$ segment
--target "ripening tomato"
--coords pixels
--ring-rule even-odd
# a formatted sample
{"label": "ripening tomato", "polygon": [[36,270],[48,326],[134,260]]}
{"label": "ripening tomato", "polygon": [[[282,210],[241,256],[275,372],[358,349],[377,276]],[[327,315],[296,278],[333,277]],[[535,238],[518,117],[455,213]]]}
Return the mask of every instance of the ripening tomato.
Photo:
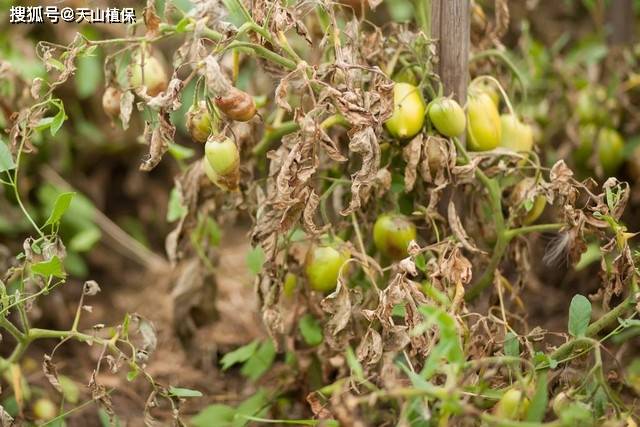
{"label": "ripening tomato", "polygon": [[120,104],[122,92],[118,89],[112,86],[108,86],[103,94],[102,103],[103,109],[108,116],[112,119],[116,117],[120,114]]}
{"label": "ripening tomato", "polygon": [[41,421],[47,421],[53,419],[58,414],[58,410],[56,406],[50,399],[46,398],[40,398],[33,403],[32,410],[35,418]]}
{"label": "ripening tomato", "polygon": [[389,258],[396,260],[401,259],[407,256],[407,249],[410,242],[416,239],[416,227],[410,220],[403,215],[399,214],[383,214],[378,217],[374,225],[373,235],[375,245],[381,253]]}
{"label": "ripening tomato", "polygon": [[529,406],[529,400],[519,389],[512,388],[505,392],[494,408],[494,415],[499,418],[509,420],[519,420],[524,418]]}
{"label": "ripening tomato", "polygon": [[186,126],[193,140],[200,143],[205,143],[209,137],[212,131],[212,118],[204,101],[201,101],[197,104],[193,104],[189,109],[186,115]]}
{"label": "ripening tomato", "polygon": [[[514,187],[511,194],[512,201],[516,204],[520,204],[526,201],[529,193],[535,185],[535,179],[531,177],[526,177],[518,182]],[[545,196],[541,195],[536,195],[533,200],[533,204],[522,220],[523,225],[529,225],[535,222],[541,215],[546,207],[547,201]]]}
{"label": "ripening tomato", "polygon": [[605,175],[610,176],[615,175],[618,170],[624,161],[624,142],[622,137],[616,130],[609,128],[599,128],[592,124],[580,127],[580,145],[574,154],[574,158],[579,165],[586,166],[589,159],[593,154],[593,145],[596,144],[598,161]]}
{"label": "ripening tomato", "polygon": [[426,105],[418,87],[407,83],[394,83],[394,108],[393,115],[385,123],[386,128],[393,137],[400,139],[407,139],[412,137],[419,133],[424,124],[424,118],[426,109]]}
{"label": "ripening tomato", "polygon": [[456,137],[460,135],[464,132],[466,125],[466,119],[464,111],[460,105],[454,99],[442,97],[443,98],[438,98],[430,103],[428,111],[429,117],[436,129],[443,135],[449,137]]}
{"label": "ripening tomato", "polygon": [[234,141],[229,138],[220,138],[210,137],[205,145],[205,156],[211,167],[218,175],[225,175],[237,169],[239,165],[239,151]]}
{"label": "ripening tomato", "polygon": [[518,152],[528,152],[532,150],[534,142],[533,128],[530,126],[520,121],[517,116],[510,114],[504,114],[500,116],[501,126],[501,135],[500,146]]}
{"label": "ripening tomato", "polygon": [[132,61],[128,69],[129,84],[135,89],[141,89],[145,86],[147,95],[154,97],[166,89],[168,85],[168,78],[164,68],[159,60],[147,49],[141,49],[132,55]]}
{"label": "ripening tomato", "polygon": [[343,266],[350,259],[351,254],[346,244],[337,239],[332,242],[328,240],[318,245],[313,245],[309,250],[306,257],[305,266],[305,272],[310,285],[312,289],[321,292],[330,292],[336,288],[339,274]]}
{"label": "ripening tomato", "polygon": [[485,81],[480,81],[475,87],[478,91],[486,93],[491,99],[497,108],[499,108],[501,99],[499,91],[491,84]]}
{"label": "ripening tomato", "polygon": [[467,134],[468,138],[467,143],[470,150],[475,151],[485,151],[494,149],[499,145],[501,138],[501,125],[500,116],[497,108],[490,96],[480,91],[474,90],[469,92],[469,98],[467,108]]}

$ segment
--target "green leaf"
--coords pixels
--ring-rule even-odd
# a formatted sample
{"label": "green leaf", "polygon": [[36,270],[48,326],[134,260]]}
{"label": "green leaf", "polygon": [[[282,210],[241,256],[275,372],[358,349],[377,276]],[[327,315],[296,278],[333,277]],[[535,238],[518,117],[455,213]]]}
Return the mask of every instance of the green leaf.
{"label": "green leaf", "polygon": [[235,350],[224,355],[224,356],[221,360],[222,370],[224,371],[236,364],[244,362],[248,360],[255,352],[260,341],[256,340]]}
{"label": "green leaf", "polygon": [[49,217],[43,226],[57,224],[60,220],[69,207],[73,198],[75,194],[74,192],[66,192],[58,195],[54,203],[53,208]]}
{"label": "green leaf", "polygon": [[229,13],[229,17],[234,25],[239,26],[246,22],[251,22],[252,19],[247,10],[243,5],[240,0],[223,0],[224,5]]}
{"label": "green leaf", "polygon": [[201,397],[204,395],[199,391],[186,388],[180,388],[171,386],[169,390],[169,394],[172,396],[179,397]]}
{"label": "green leaf", "polygon": [[86,252],[90,250],[101,238],[102,234],[99,228],[95,227],[90,227],[80,231],[71,238],[69,242],[69,247],[72,251],[81,252]]}
{"label": "green leaf", "polygon": [[93,95],[96,91],[102,80],[102,62],[99,56],[95,55],[84,55],[78,58],[76,74],[74,82],[78,96],[83,99]]}
{"label": "green leaf", "polygon": [[216,221],[212,218],[208,216],[205,226],[205,230],[209,237],[211,246],[217,246],[220,244],[222,233]]}
{"label": "green leaf", "polygon": [[543,370],[538,376],[536,390],[529,406],[526,417],[526,421],[537,422],[541,422],[545,415],[548,402],[548,389],[547,372]]}
{"label": "green leaf", "polygon": [[175,143],[170,143],[168,151],[176,160],[185,160],[190,158],[195,155],[195,150]]}
{"label": "green leaf", "polygon": [[272,365],[276,355],[275,347],[270,338],[261,343],[259,347],[247,361],[241,369],[241,373],[245,376],[254,381],[261,377]]}
{"label": "green leaf", "polygon": [[306,343],[311,346],[316,346],[323,342],[323,336],[322,329],[315,317],[307,313],[299,321],[298,325],[301,333]]}
{"label": "green leaf", "polygon": [[12,156],[7,146],[3,140],[0,140],[0,173],[14,169],[16,166]]}
{"label": "green leaf", "polygon": [[592,308],[589,300],[582,295],[578,294],[573,297],[570,305],[569,314],[568,330],[570,334],[576,337],[584,336],[590,321]]}
{"label": "green leaf", "polygon": [[269,396],[266,390],[261,389],[239,405],[236,410],[236,415],[233,423],[233,427],[244,427],[249,421],[248,417],[262,416],[266,415],[266,411],[268,408]]}
{"label": "green leaf", "polygon": [[63,268],[62,262],[58,257],[54,255],[50,260],[37,263],[31,265],[31,269],[32,273],[47,277],[52,276],[60,278],[65,278],[65,274]]}
{"label": "green leaf", "polygon": [[236,413],[235,409],[227,405],[215,404],[206,407],[192,418],[191,419],[191,425],[194,427],[204,427],[217,426],[224,427],[231,426]]}
{"label": "green leaf", "polygon": [[182,204],[182,196],[179,188],[174,186],[170,193],[166,218],[168,222],[172,222],[177,220],[183,217],[188,211],[187,207]]}
{"label": "green leaf", "polygon": [[67,117],[65,113],[64,108],[62,103],[59,103],[59,108],[58,113],[54,116],[50,126],[50,132],[52,136],[55,136],[56,134],[62,126]]}
{"label": "green leaf", "polygon": [[346,351],[346,358],[347,362],[352,374],[359,380],[364,380],[364,373],[363,369],[354,352],[352,348],[349,346]]}
{"label": "green leaf", "polygon": [[246,260],[247,265],[250,271],[255,275],[256,275],[260,272],[265,261],[265,257],[264,252],[261,246],[256,246],[258,247],[253,248],[247,253]]}
{"label": "green leaf", "polygon": [[519,357],[520,355],[519,342],[516,336],[512,332],[508,332],[505,336],[504,347],[504,352],[506,356],[515,357]]}
{"label": "green leaf", "polygon": [[439,329],[439,339],[438,343],[429,354],[421,373],[427,380],[436,373],[440,365],[445,362],[451,365],[456,365],[459,369],[464,361],[464,357],[454,318],[445,311],[437,307],[431,306],[421,306],[419,309],[425,317],[425,321],[417,326],[412,332],[413,335],[423,333],[427,330],[435,323]]}
{"label": "green leaf", "polygon": [[71,379],[69,377],[62,375],[58,375],[58,378],[62,393],[66,401],[72,404],[75,404],[79,401],[80,393],[78,385]]}

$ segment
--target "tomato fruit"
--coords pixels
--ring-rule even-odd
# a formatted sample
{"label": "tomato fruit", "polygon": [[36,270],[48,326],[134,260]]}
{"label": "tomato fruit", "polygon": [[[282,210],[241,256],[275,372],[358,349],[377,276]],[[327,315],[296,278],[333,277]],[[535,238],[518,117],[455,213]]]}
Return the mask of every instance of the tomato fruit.
{"label": "tomato fruit", "polygon": [[413,67],[403,67],[400,71],[396,73],[393,77],[394,82],[399,83],[405,83],[410,84],[414,86],[418,84],[418,79],[415,72],[413,71]]}
{"label": "tomato fruit", "polygon": [[112,119],[116,117],[120,114],[120,102],[122,94],[120,90],[114,87],[110,86],[106,88],[106,89],[103,95],[102,102],[103,109],[108,116]]}
{"label": "tomato fruit", "polygon": [[205,156],[211,167],[218,175],[225,175],[237,169],[239,165],[239,151],[234,141],[229,138],[224,138],[220,139],[216,138],[209,138],[205,145]]}
{"label": "tomato fruit", "polygon": [[534,142],[533,128],[530,126],[520,121],[517,116],[510,114],[504,114],[500,116],[501,126],[501,135],[500,146],[518,152],[528,152],[532,150]]}
{"label": "tomato fruit", "polygon": [[168,85],[168,77],[160,61],[146,49],[141,49],[132,55],[132,61],[128,69],[129,84],[135,89],[141,89],[145,86],[147,95],[154,97],[166,89]]}
{"label": "tomato fruit", "polygon": [[556,415],[556,416],[560,416],[563,411],[569,406],[571,402],[569,398],[565,392],[559,392],[554,398],[552,403],[552,407],[553,411]]}
{"label": "tomato fruit", "polygon": [[394,110],[392,115],[385,123],[386,128],[393,137],[400,139],[405,139],[410,138],[419,133],[424,124],[426,105],[418,87],[407,83],[394,83]]}
{"label": "tomato fruit", "polygon": [[522,419],[528,410],[529,402],[528,398],[518,389],[512,388],[505,392],[494,408],[494,415],[499,418],[510,420],[518,420]]}
{"label": "tomato fruit", "polygon": [[500,106],[501,96],[497,89],[491,84],[485,81],[480,81],[474,88],[479,91],[487,94],[491,99],[497,108],[501,107]]}
{"label": "tomato fruit", "polygon": [[228,117],[233,120],[245,122],[254,117],[257,111],[255,101],[251,95],[234,87],[232,87],[229,92],[223,95],[215,97],[214,101],[217,107]]}
{"label": "tomato fruit", "polygon": [[467,132],[468,138],[467,143],[470,150],[475,151],[485,151],[494,149],[499,145],[501,138],[501,125],[500,116],[497,108],[490,96],[483,92],[475,90],[469,92],[469,98],[467,108]]}
{"label": "tomato fruit", "polygon": [[208,178],[215,184],[222,189],[226,191],[234,191],[238,189],[239,181],[239,151],[233,140],[226,138],[221,139],[210,137],[205,146],[205,155],[203,159],[203,169]]}
{"label": "tomato fruit", "polygon": [[193,140],[200,143],[205,143],[209,137],[212,131],[212,118],[204,101],[201,101],[197,104],[193,104],[189,109],[186,115],[186,126]]}
{"label": "tomato fruit", "polygon": [[403,215],[397,214],[383,214],[378,217],[374,225],[373,234],[375,244],[379,251],[385,256],[391,259],[398,260],[407,256],[407,249],[410,242],[416,239],[416,226]]}
{"label": "tomato fruit", "polygon": [[449,137],[456,137],[460,135],[464,132],[466,125],[466,119],[465,114],[461,106],[454,99],[442,97],[435,100],[430,103],[428,111],[429,117],[436,129],[443,135]]}
{"label": "tomato fruit", "polygon": [[[528,194],[533,188],[535,185],[535,178],[527,177],[518,182],[514,187],[511,196],[514,204],[521,204],[527,200]],[[537,195],[533,200],[533,204],[522,220],[523,225],[529,225],[535,222],[541,215],[546,207],[547,201],[544,195]]]}
{"label": "tomato fruit", "polygon": [[343,266],[350,258],[351,254],[347,246],[342,242],[336,239],[334,242],[326,241],[318,245],[313,245],[309,250],[306,257],[305,266],[305,273],[310,285],[312,289],[321,292],[330,292],[336,288],[340,271]]}
{"label": "tomato fruit", "polygon": [[616,130],[609,128],[599,128],[592,124],[588,124],[580,128],[580,145],[574,154],[577,163],[582,166],[586,166],[589,159],[593,153],[593,144],[595,143],[597,147],[597,155],[598,161],[605,175],[610,176],[615,175],[618,170],[624,161],[624,142],[622,137]]}
{"label": "tomato fruit", "polygon": [[606,90],[601,87],[594,89],[584,89],[580,92],[579,92],[575,108],[580,124],[593,124],[605,126],[612,124],[608,111],[606,107],[607,97]]}
{"label": "tomato fruit", "polygon": [[46,398],[40,398],[33,403],[32,409],[34,416],[39,420],[45,421],[53,419],[58,413],[58,409],[54,403],[50,399]]}

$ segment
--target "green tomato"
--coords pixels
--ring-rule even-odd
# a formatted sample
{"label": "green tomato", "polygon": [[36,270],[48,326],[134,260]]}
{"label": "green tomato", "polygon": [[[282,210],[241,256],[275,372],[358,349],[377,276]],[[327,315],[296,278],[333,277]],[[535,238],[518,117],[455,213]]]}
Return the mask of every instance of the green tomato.
{"label": "green tomato", "polygon": [[398,260],[407,256],[407,249],[410,242],[416,239],[416,226],[404,216],[399,214],[384,214],[379,216],[374,225],[373,235],[375,245],[382,254],[391,259]]}
{"label": "green tomato", "polygon": [[501,127],[500,116],[497,108],[488,94],[476,90],[469,93],[469,98],[467,108],[467,131],[468,139],[467,141],[469,149],[473,151],[486,151],[494,149],[499,145],[501,138]]}
{"label": "green tomato", "polygon": [[607,96],[605,89],[601,87],[594,89],[585,89],[579,92],[575,108],[580,124],[593,124],[605,126],[611,125],[612,123],[609,113],[606,108]]}
{"label": "green tomato", "polygon": [[158,59],[145,49],[141,49],[132,55],[132,61],[128,69],[129,85],[136,90],[146,86],[147,95],[154,97],[167,88],[168,84],[168,78],[163,66]]}
{"label": "green tomato", "polygon": [[533,128],[530,126],[520,121],[515,115],[507,114],[500,115],[501,127],[501,135],[500,146],[518,152],[529,152],[532,150],[534,142]]}
{"label": "green tomato", "polygon": [[211,116],[204,101],[201,101],[197,104],[193,104],[189,109],[186,115],[186,126],[193,140],[200,143],[205,143],[209,137],[213,129]]}
{"label": "green tomato", "polygon": [[624,142],[622,137],[616,130],[608,128],[602,128],[600,132],[598,140],[598,154],[599,160],[605,174],[610,176],[615,175],[618,170],[624,161],[624,157],[623,153],[624,149]]}
{"label": "green tomato", "polygon": [[519,420],[523,418],[527,411],[529,406],[529,400],[520,390],[513,388],[505,392],[494,408],[494,415],[499,418],[509,420]]}
{"label": "green tomato", "polygon": [[[514,187],[512,193],[512,198],[513,202],[518,204],[522,203],[527,199],[527,195],[535,184],[534,178],[526,177],[518,182]],[[523,225],[529,225],[535,222],[541,215],[546,207],[547,201],[543,195],[537,195],[533,200],[533,204],[530,210],[526,214],[522,220]]]}
{"label": "green tomato", "polygon": [[39,420],[43,421],[47,421],[53,419],[58,414],[58,410],[56,406],[52,401],[47,398],[40,398],[33,403],[32,409],[34,416]]}
{"label": "green tomato", "polygon": [[335,241],[312,246],[307,253],[305,264],[305,272],[309,283],[312,289],[321,292],[330,292],[336,288],[340,271],[344,264],[350,259],[351,255],[349,250],[343,242]]}
{"label": "green tomato", "polygon": [[205,156],[211,167],[218,175],[226,175],[235,171],[239,165],[239,151],[234,141],[229,138],[218,139],[216,138],[209,138],[205,145]]}
{"label": "green tomato", "polygon": [[394,83],[394,110],[392,116],[385,123],[386,128],[393,137],[400,139],[407,139],[412,137],[419,133],[424,124],[424,118],[426,109],[426,105],[418,87],[412,85],[407,83]]}
{"label": "green tomato", "polygon": [[597,144],[597,153],[599,163],[606,176],[614,176],[624,161],[624,142],[622,137],[616,130],[609,128],[597,128],[593,123],[580,128],[580,145],[573,155],[578,165],[585,167],[593,153],[593,144]]}
{"label": "green tomato", "polygon": [[456,137],[460,135],[464,132],[466,125],[466,119],[464,111],[460,105],[453,99],[443,97],[435,100],[430,104],[428,112],[430,120],[438,131],[443,135],[449,137]]}

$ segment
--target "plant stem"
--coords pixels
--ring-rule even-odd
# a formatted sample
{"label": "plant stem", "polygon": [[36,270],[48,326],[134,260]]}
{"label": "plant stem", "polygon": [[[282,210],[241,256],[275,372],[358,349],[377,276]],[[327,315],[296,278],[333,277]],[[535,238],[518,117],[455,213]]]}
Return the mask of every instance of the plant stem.
{"label": "plant stem", "polygon": [[533,232],[538,232],[553,231],[558,230],[565,225],[561,223],[549,223],[547,224],[538,224],[529,226],[525,226],[508,230],[506,233],[510,238],[516,237],[516,236]]}

